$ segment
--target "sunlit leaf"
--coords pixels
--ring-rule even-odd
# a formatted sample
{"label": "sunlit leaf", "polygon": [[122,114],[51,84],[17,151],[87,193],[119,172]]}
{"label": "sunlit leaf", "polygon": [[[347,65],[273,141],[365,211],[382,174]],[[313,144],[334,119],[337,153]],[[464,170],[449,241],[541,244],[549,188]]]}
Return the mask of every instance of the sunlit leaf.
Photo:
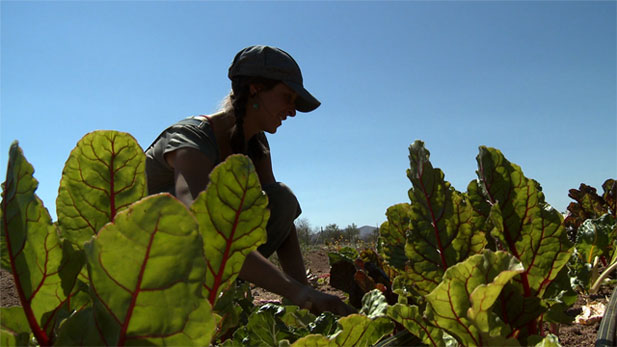
{"label": "sunlit leaf", "polygon": [[525,296],[536,296],[541,297],[548,286],[568,260],[572,251],[572,244],[568,239],[564,228],[562,215],[545,202],[544,196],[538,183],[531,179],[526,178],[518,165],[509,162],[499,150],[484,147],[480,147],[480,152],[477,158],[479,168],[477,173],[485,196],[475,198],[488,200],[493,206],[490,217],[495,227],[492,233],[501,243],[504,248],[521,261],[526,270],[519,277]]}
{"label": "sunlit leaf", "polygon": [[85,135],[78,143],[71,153],[66,163],[63,171],[56,205],[59,223],[64,237],[81,247],[88,240],[99,231],[102,226],[113,220],[115,215],[120,211],[146,195],[145,156],[142,149],[131,135],[115,131],[108,131],[100,130]]}
{"label": "sunlit leaf", "polygon": [[443,330],[432,325],[423,318],[418,306],[412,305],[396,304],[396,305],[389,307],[387,311],[388,316],[405,327],[408,331],[422,340],[427,346],[444,346],[446,345],[443,339]]}
{"label": "sunlit leaf", "polygon": [[610,214],[606,214],[601,217],[594,219],[588,219],[582,223],[577,232],[576,249],[581,260],[587,263],[593,263],[595,258],[596,257],[604,255],[609,256],[609,240],[615,226],[615,220]]}
{"label": "sunlit leaf", "polygon": [[205,273],[205,265],[202,242],[196,222],[184,205],[170,195],[160,194],[143,199],[117,215],[113,223],[108,224],[99,232],[98,236],[85,244],[85,251],[89,270],[91,291],[94,298],[93,320],[102,341],[108,345],[140,344],[193,345],[208,345],[215,329],[215,324],[210,305],[202,295],[202,283]]}
{"label": "sunlit leaf", "polygon": [[339,326],[335,333],[328,337],[321,335],[308,335],[296,341],[293,345],[298,347],[303,346],[371,346],[393,331],[394,325],[390,319],[385,317],[379,317],[375,319],[370,319],[369,317],[359,314],[354,314],[341,318],[337,321]]}
{"label": "sunlit leaf", "polygon": [[380,252],[379,253],[389,264],[400,270],[404,270],[405,264],[407,260],[405,253],[406,234],[409,229],[409,221],[411,207],[407,202],[390,206],[386,211],[387,221],[380,226],[378,243]]}
{"label": "sunlit leaf", "polygon": [[12,273],[17,291],[27,320],[39,344],[46,345],[53,342],[52,330],[55,326],[58,312],[68,299],[63,289],[60,274],[62,258],[62,250],[56,227],[52,224],[50,215],[40,199],[34,194],[39,182],[32,176],[34,169],[24,156],[18,145],[15,141],[10,148],[6,181],[3,185],[0,222],[2,267]]}
{"label": "sunlit leaf", "polygon": [[239,273],[247,255],[267,240],[266,225],[269,218],[268,201],[266,194],[262,190],[254,166],[248,157],[241,155],[232,155],[223,163],[217,166],[210,174],[210,182],[205,192],[201,193],[191,206],[191,210],[197,219],[200,231],[204,240],[204,251],[207,256],[207,271],[204,284],[209,302],[214,304],[220,292],[231,284]]}
{"label": "sunlit leaf", "polygon": [[425,295],[438,285],[446,269],[471,255],[479,252],[484,248],[486,241],[483,233],[472,229],[478,223],[475,219],[484,218],[477,214],[466,200],[466,197],[453,189],[449,182],[445,181],[443,172],[433,167],[429,160],[429,152],[421,141],[417,141],[409,147],[410,169],[407,170],[407,175],[414,187],[408,192],[411,201],[410,224],[410,231],[407,235],[405,250],[410,263],[406,273],[414,282],[418,292]]}
{"label": "sunlit leaf", "polygon": [[384,295],[380,290],[374,289],[365,294],[362,299],[362,308],[359,312],[371,318],[375,318],[386,315],[388,304]]}
{"label": "sunlit leaf", "polygon": [[[485,345],[490,340],[493,344],[498,336],[504,337],[509,334],[508,328],[492,310],[492,306],[498,298],[504,286],[515,276],[524,270],[520,262],[509,254],[504,252],[494,252],[487,250],[483,254],[475,255],[460,263],[449,268],[444,275],[444,280],[426,298],[429,303],[427,310],[427,319],[433,324],[447,331],[455,336],[466,345]],[[507,343],[505,337],[500,343]]]}

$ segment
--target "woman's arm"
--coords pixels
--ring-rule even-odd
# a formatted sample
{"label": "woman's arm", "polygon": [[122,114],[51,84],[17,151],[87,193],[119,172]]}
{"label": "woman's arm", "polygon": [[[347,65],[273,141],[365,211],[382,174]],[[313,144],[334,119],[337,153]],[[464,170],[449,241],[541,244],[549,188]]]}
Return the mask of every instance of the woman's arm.
{"label": "woman's arm", "polygon": [[175,196],[189,208],[199,193],[206,189],[209,179],[209,175],[215,165],[208,157],[197,149],[189,148],[182,148],[166,154],[166,161],[174,170],[175,182]]}
{"label": "woman's arm", "polygon": [[[255,168],[260,180],[262,186],[276,182],[273,172],[271,158],[269,150],[268,152],[263,158],[259,160],[253,161]],[[262,143],[269,149],[269,144],[265,135],[262,133],[255,136],[260,136]]]}
{"label": "woman's arm", "polygon": [[[329,311],[341,315],[346,315],[352,313],[353,309],[346,305],[337,297],[319,292],[295,279],[286,273],[281,271],[257,251],[253,251],[247,256],[240,272],[239,277],[274,293],[284,296],[297,305],[309,309],[315,313]],[[169,165],[174,168],[175,176],[175,189],[176,197],[189,207],[200,192],[206,189],[209,179],[209,175],[214,165],[207,156],[195,149],[189,148],[181,148],[166,155],[166,159]],[[262,161],[258,167],[266,169],[264,177],[260,176],[260,180],[274,182],[269,156],[266,161]],[[304,271],[290,271],[296,275]],[[286,257],[281,257],[280,261],[284,264]]]}
{"label": "woman's arm", "polygon": [[354,308],[345,304],[336,296],[320,292],[307,285],[301,283],[296,280],[287,274],[281,271],[258,252],[253,250],[247,257],[240,272],[239,277],[269,291],[282,296],[288,299],[294,304],[302,308],[305,308],[316,314],[326,311],[329,311],[338,315],[344,316],[357,312]]}

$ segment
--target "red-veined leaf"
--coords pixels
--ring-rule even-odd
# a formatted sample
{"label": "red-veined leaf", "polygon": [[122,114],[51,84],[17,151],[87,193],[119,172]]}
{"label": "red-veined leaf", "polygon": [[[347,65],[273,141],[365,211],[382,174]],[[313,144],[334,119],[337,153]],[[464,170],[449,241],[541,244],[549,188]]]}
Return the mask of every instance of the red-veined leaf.
{"label": "red-veined leaf", "polygon": [[291,345],[295,347],[314,346],[327,346],[331,347],[338,346],[372,346],[384,337],[392,332],[394,325],[390,319],[382,316],[372,319],[366,316],[359,314],[352,314],[338,320],[338,328],[336,332],[330,336],[311,334],[299,339]]}
{"label": "red-veined leaf", "polygon": [[[49,213],[35,193],[38,183],[33,176],[34,169],[24,156],[18,145],[15,141],[10,148],[6,181],[3,186],[1,209],[1,241],[2,267],[12,273],[21,304],[30,327],[40,345],[50,345],[54,337],[51,333],[55,326],[59,311],[68,299],[62,287],[62,280],[60,275],[62,259],[62,249],[56,228],[52,223]],[[71,292],[73,286],[67,286],[67,293]],[[75,272],[73,279],[66,280],[74,283]]]}
{"label": "red-veined leaf", "polygon": [[[142,199],[117,215],[113,223],[107,224],[84,248],[87,260],[91,291],[94,301],[92,317],[80,317],[85,321],[93,322],[100,339],[107,345],[145,344],[189,345],[208,345],[215,329],[215,323],[210,304],[203,297],[202,283],[205,272],[202,241],[196,221],[183,204],[168,194],[160,194]],[[73,323],[73,332],[66,337],[68,341],[80,341],[77,323]]]}
{"label": "red-veined leaf", "polygon": [[487,250],[482,254],[475,255],[449,268],[444,275],[443,281],[430,294],[425,297],[429,303],[426,313],[428,320],[436,326],[446,330],[464,344],[478,346],[499,344],[500,345],[518,344],[518,342],[500,338],[505,336],[509,333],[508,328],[492,310],[492,306],[498,298],[504,286],[510,282],[512,278],[523,271],[521,263],[509,254],[504,252],[494,252]]}
{"label": "red-veined leaf", "polygon": [[118,212],[146,195],[145,158],[143,151],[134,138],[130,134],[114,131],[98,130],[85,135],[78,143],[71,153],[65,165],[60,183],[59,194],[56,202],[57,208],[58,220],[63,236],[80,247],[88,240],[99,231],[102,226],[111,221]]}
{"label": "red-veined leaf", "polygon": [[250,159],[242,155],[231,155],[226,161],[215,168],[210,175],[210,182],[205,192],[201,193],[191,206],[191,210],[197,218],[202,236],[204,240],[204,250],[207,261],[207,271],[204,284],[209,301],[213,306],[221,291],[229,286],[236,278],[248,254],[266,241],[266,225],[269,217],[268,202],[267,197],[261,189],[258,176]]}
{"label": "red-veined leaf", "polygon": [[387,221],[380,226],[378,243],[379,249],[379,254],[391,265],[399,270],[404,270],[407,259],[405,252],[406,234],[409,230],[410,205],[407,202],[390,206],[386,211]]}
{"label": "red-veined leaf", "polygon": [[429,152],[421,141],[417,141],[409,147],[410,168],[407,174],[414,187],[408,192],[411,200],[410,223],[410,231],[407,235],[407,242],[405,248],[406,254],[409,259],[407,274],[415,283],[415,287],[419,293],[426,295],[440,283],[443,274],[447,268],[482,250],[486,244],[484,233],[474,230],[474,226],[478,224],[477,218],[483,218],[475,212],[467,201],[465,196],[452,188],[449,182],[445,181],[443,172],[433,167],[429,160]]}
{"label": "red-veined leaf", "polygon": [[490,214],[491,221],[495,227],[491,234],[501,242],[503,248],[520,260],[525,268],[519,279],[526,296],[541,296],[562,267],[567,263],[573,248],[571,243],[568,239],[563,224],[563,218],[561,214],[546,203],[538,183],[531,179],[527,179],[518,165],[509,162],[499,150],[484,147],[480,147],[480,153],[477,158],[479,168],[478,175],[484,196],[475,198],[488,200],[492,207]]}

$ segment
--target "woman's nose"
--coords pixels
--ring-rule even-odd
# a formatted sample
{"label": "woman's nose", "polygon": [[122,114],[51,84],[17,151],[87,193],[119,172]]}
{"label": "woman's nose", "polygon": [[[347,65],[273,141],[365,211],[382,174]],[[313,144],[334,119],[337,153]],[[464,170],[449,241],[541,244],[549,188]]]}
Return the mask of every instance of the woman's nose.
{"label": "woman's nose", "polygon": [[291,108],[288,113],[288,116],[293,117],[296,115],[296,112],[295,108]]}

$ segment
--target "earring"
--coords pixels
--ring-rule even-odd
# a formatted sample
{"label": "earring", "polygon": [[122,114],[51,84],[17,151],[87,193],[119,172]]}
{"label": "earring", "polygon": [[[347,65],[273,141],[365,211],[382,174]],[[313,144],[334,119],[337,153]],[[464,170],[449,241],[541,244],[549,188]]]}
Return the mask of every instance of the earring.
{"label": "earring", "polygon": [[252,108],[256,110],[259,108],[258,102],[257,104],[256,102],[252,104]]}

